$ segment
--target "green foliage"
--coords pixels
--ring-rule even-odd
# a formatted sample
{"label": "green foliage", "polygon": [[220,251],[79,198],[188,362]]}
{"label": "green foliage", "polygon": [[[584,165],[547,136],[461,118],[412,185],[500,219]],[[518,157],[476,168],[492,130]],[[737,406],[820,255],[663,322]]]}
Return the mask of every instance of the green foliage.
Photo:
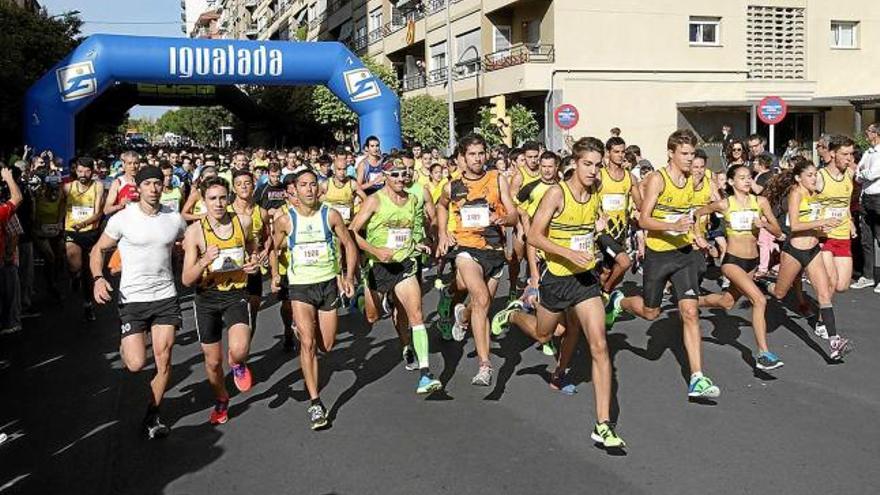
{"label": "green foliage", "polygon": [[227,109],[216,107],[186,107],[175,110],[171,110],[162,115],[155,123],[153,131],[156,136],[169,132],[193,139],[196,143],[206,146],[216,146],[219,141],[220,135],[219,126],[234,126],[236,122],[235,118]]}
{"label": "green foliage", "polygon": [[421,143],[425,147],[437,147],[442,149],[447,146],[449,137],[448,126],[448,107],[445,101],[426,95],[421,95],[401,100],[401,118],[402,134],[405,141]]}
{"label": "green foliage", "polygon": [[[540,127],[534,112],[521,104],[517,103],[507,108],[507,114],[511,121],[511,125],[513,130],[513,144],[518,145],[525,141],[537,139]],[[479,130],[486,139],[488,144],[492,146],[503,143],[503,133],[501,129],[494,120],[492,115],[490,106],[486,105],[478,108],[477,121],[479,124]]]}
{"label": "green foliage", "polygon": [[22,115],[25,93],[33,83],[45,74],[50,68],[78,45],[82,21],[78,16],[65,15],[51,19],[44,15],[32,13],[17,7],[13,3],[0,1],[0,110],[0,149],[22,146]]}
{"label": "green foliage", "polygon": [[[357,115],[352,111],[328,89],[323,86],[312,87],[309,109],[309,115],[319,124],[327,127],[336,135],[349,135],[355,131],[357,124]],[[395,93],[399,92],[400,83],[394,70],[375,61],[371,58],[367,57],[362,59],[367,68]]]}
{"label": "green foliage", "polygon": [[863,152],[872,147],[867,137],[864,133],[860,133],[853,137],[856,144],[856,147]]}

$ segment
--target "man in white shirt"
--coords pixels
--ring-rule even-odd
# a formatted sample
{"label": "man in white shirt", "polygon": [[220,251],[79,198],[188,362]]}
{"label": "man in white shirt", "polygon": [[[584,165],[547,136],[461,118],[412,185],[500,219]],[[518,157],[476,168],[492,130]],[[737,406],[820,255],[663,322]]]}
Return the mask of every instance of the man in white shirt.
{"label": "man in white shirt", "polygon": [[[870,287],[875,285],[874,275],[875,245],[875,240],[880,239],[880,122],[876,122],[867,127],[865,133],[871,147],[865,151],[859,163],[855,179],[862,186],[861,201],[862,213],[860,217],[860,229],[864,263],[861,277],[850,286],[855,289]],[[874,292],[880,293],[880,286],[876,286]]]}
{"label": "man in white shirt", "polygon": [[159,414],[159,407],[169,380],[171,371],[171,351],[176,330],[182,323],[180,307],[177,296],[171,262],[172,249],[176,241],[183,237],[186,225],[181,215],[162,205],[160,200],[164,185],[164,175],[158,167],[149,166],[139,169],[134,179],[139,193],[139,202],[130,204],[110,218],[104,231],[91,253],[90,267],[94,282],[94,298],[100,305],[111,301],[113,289],[103,275],[104,253],[118,246],[122,262],[118,307],[121,324],[121,337],[120,354],[125,365],[132,374],[139,371],[146,365],[146,341],[145,332],[150,331],[153,351],[157,372],[150,384],[152,392],[144,420],[145,432],[150,439],[167,436],[169,429],[163,422]]}

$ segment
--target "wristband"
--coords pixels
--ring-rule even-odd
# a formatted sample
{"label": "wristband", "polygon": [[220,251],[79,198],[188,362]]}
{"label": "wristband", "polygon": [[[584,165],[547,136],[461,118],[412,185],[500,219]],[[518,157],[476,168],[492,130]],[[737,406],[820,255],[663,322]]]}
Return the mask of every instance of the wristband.
{"label": "wristband", "polygon": [[98,276],[93,276],[93,282],[95,282],[99,280],[100,279],[104,279],[104,276],[102,275],[96,275]]}

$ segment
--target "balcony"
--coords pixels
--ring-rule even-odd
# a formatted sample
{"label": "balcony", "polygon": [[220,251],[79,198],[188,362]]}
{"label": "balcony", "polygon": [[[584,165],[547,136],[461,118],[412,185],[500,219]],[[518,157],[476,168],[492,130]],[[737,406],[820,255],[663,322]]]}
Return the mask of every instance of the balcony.
{"label": "balcony", "polygon": [[258,35],[259,31],[258,27],[256,23],[249,23],[245,28],[244,33],[245,35],[250,37],[254,37]]}
{"label": "balcony", "polygon": [[424,17],[424,12],[417,10],[412,10],[405,13],[405,14],[396,9],[392,9],[392,20],[384,26],[384,35],[388,36],[404,28],[410,20],[413,21],[418,21]]}
{"label": "balcony", "polygon": [[427,0],[424,4],[424,15],[429,16],[435,13],[440,11],[444,8],[446,4],[446,0]]}
{"label": "balcony", "polygon": [[368,40],[368,36],[357,36],[352,39],[351,43],[351,47],[353,51],[358,52],[364,49],[368,46],[369,42]]}
{"label": "balcony", "polygon": [[314,19],[309,22],[310,29],[316,29],[327,19],[328,15],[326,10],[318,14]]}
{"label": "balcony", "polygon": [[553,45],[545,44],[532,45],[520,44],[516,44],[506,50],[502,50],[487,54],[483,58],[483,68],[485,72],[490,72],[508,67],[531,63],[553,63],[555,54]]}
{"label": "balcony", "polygon": [[425,88],[427,84],[426,75],[423,73],[414,73],[416,74],[405,75],[403,79],[403,90],[408,91]]}
{"label": "balcony", "polygon": [[453,69],[453,78],[456,80],[461,80],[477,76],[481,71],[482,64],[480,58],[474,58],[474,59],[463,61],[456,64]]}
{"label": "balcony", "polygon": [[427,83],[430,86],[436,85],[443,84],[447,81],[447,74],[448,70],[447,67],[442,67],[428,72]]}
{"label": "balcony", "polygon": [[383,36],[384,28],[382,27],[377,27],[368,33],[368,44],[373,44],[378,42],[382,40]]}
{"label": "balcony", "polygon": [[260,2],[260,0],[244,0],[243,3],[244,7],[250,9],[255,8]]}

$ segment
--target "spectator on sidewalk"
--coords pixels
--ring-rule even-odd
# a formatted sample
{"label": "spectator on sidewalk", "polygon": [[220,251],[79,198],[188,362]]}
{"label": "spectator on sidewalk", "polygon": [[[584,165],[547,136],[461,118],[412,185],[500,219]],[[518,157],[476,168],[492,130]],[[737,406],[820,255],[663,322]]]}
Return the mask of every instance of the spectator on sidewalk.
{"label": "spectator on sidewalk", "polygon": [[0,314],[0,332],[13,331],[20,329],[20,323],[18,319],[20,315],[20,288],[16,263],[16,255],[17,239],[21,232],[21,226],[14,214],[22,201],[22,194],[15,180],[13,171],[4,164],[0,163],[0,210]]}
{"label": "spectator on sidewalk", "polygon": [[[867,127],[866,135],[871,146],[863,155],[859,163],[855,179],[862,187],[860,220],[859,224],[863,257],[863,267],[861,277],[850,286],[855,289],[870,287],[875,285],[874,271],[875,267],[875,241],[880,239],[880,122],[876,122]],[[880,294],[880,285],[874,291]]]}

